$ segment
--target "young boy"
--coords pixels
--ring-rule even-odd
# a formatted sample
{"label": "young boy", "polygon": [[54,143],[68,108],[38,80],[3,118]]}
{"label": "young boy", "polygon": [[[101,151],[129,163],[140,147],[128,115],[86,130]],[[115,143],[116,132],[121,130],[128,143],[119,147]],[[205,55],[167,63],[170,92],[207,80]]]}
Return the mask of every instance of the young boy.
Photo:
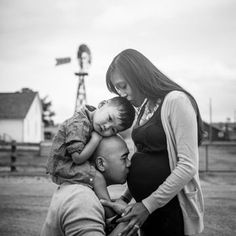
{"label": "young boy", "polygon": [[[61,184],[65,182],[74,183],[81,183],[92,187],[99,198],[110,200],[103,175],[99,172],[95,170],[94,166],[90,164],[88,160],[91,156],[100,142],[102,137],[115,135],[115,134],[131,127],[135,117],[135,110],[129,101],[122,97],[114,97],[99,104],[98,109],[87,105],[77,112],[60,126],[58,131],[53,140],[50,156],[47,163],[47,171],[52,177],[53,182],[57,184]],[[113,214],[106,208],[106,217],[109,217]]]}

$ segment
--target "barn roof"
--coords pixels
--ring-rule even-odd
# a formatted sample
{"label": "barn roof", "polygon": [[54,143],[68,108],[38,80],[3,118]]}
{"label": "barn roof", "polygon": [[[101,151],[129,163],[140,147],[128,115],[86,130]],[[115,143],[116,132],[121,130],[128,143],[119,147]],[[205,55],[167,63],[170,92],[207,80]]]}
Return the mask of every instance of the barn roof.
{"label": "barn roof", "polygon": [[34,99],[37,94],[37,92],[29,91],[22,91],[24,92],[6,93],[0,93],[0,119],[21,119],[25,118],[30,107]]}

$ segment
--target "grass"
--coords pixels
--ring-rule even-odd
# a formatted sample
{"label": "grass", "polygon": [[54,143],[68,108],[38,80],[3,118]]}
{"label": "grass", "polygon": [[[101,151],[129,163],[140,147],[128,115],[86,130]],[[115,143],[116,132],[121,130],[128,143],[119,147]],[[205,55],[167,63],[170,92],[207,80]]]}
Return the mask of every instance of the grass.
{"label": "grass", "polygon": [[[21,236],[25,235],[30,236],[39,235],[43,223],[47,213],[47,209],[49,205],[53,191],[55,190],[56,186],[44,177],[23,177],[9,176],[0,178],[0,236]],[[205,229],[201,236],[231,236],[235,235],[236,229],[235,218],[236,220],[236,207],[235,203],[236,189],[236,174],[220,173],[222,174],[201,174],[201,182],[203,189],[205,204]],[[113,197],[117,197],[124,190],[125,186],[118,185],[110,187],[109,191]]]}
{"label": "grass", "polygon": [[236,171],[236,144],[231,146],[231,145],[218,144],[213,146],[208,146],[208,150],[206,149],[207,147],[205,146],[201,146],[199,150],[200,162],[200,170],[204,171],[206,169],[206,165],[207,151],[208,153],[208,170],[211,171]]}
{"label": "grass", "polygon": [[[18,152],[17,165],[17,173],[10,173],[8,165],[10,159],[9,152],[1,150],[0,155],[0,236],[21,236],[25,235],[29,236],[38,235],[44,221],[51,198],[53,192],[56,186],[49,181],[45,175],[45,169],[46,157],[39,156],[38,152],[32,151],[29,152],[23,151]],[[231,236],[235,235],[236,229],[235,218],[236,220],[236,204],[235,200],[236,192],[236,146],[226,146],[218,145],[209,148],[209,170],[223,170],[226,172],[201,172],[200,177],[204,195],[205,203],[205,229],[201,236]],[[124,189],[124,186],[117,185],[110,188],[110,192],[113,197],[119,196]],[[205,170],[205,147],[200,147],[200,169]]]}

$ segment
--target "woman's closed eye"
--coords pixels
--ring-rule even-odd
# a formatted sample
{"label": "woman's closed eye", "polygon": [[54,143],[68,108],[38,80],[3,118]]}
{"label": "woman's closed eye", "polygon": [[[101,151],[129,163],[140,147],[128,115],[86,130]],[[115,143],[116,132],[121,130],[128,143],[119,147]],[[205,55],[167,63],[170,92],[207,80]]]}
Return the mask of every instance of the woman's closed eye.
{"label": "woman's closed eye", "polygon": [[120,84],[119,83],[116,87],[117,90],[125,90],[127,87],[128,86],[124,83]]}
{"label": "woman's closed eye", "polygon": [[120,89],[125,90],[127,86],[126,85],[122,85],[121,84]]}

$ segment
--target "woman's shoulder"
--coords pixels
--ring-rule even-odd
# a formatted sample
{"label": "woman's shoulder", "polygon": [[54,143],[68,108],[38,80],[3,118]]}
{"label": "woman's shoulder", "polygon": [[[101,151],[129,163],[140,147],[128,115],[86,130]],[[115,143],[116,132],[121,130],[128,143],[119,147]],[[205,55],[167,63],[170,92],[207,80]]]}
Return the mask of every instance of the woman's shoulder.
{"label": "woman's shoulder", "polygon": [[166,95],[165,99],[174,100],[172,99],[183,98],[188,98],[187,94],[185,92],[176,90],[174,90],[170,92]]}
{"label": "woman's shoulder", "polygon": [[166,96],[164,100],[165,103],[169,103],[173,104],[178,103],[189,103],[190,101],[189,97],[185,92],[181,91],[174,90],[170,92],[166,95]]}
{"label": "woman's shoulder", "polygon": [[174,90],[174,91],[169,92],[166,96],[163,102],[162,111],[169,111],[174,109],[174,110],[185,107],[184,108],[186,109],[188,107],[192,107],[192,105],[189,97],[186,93],[182,91],[178,91]]}

